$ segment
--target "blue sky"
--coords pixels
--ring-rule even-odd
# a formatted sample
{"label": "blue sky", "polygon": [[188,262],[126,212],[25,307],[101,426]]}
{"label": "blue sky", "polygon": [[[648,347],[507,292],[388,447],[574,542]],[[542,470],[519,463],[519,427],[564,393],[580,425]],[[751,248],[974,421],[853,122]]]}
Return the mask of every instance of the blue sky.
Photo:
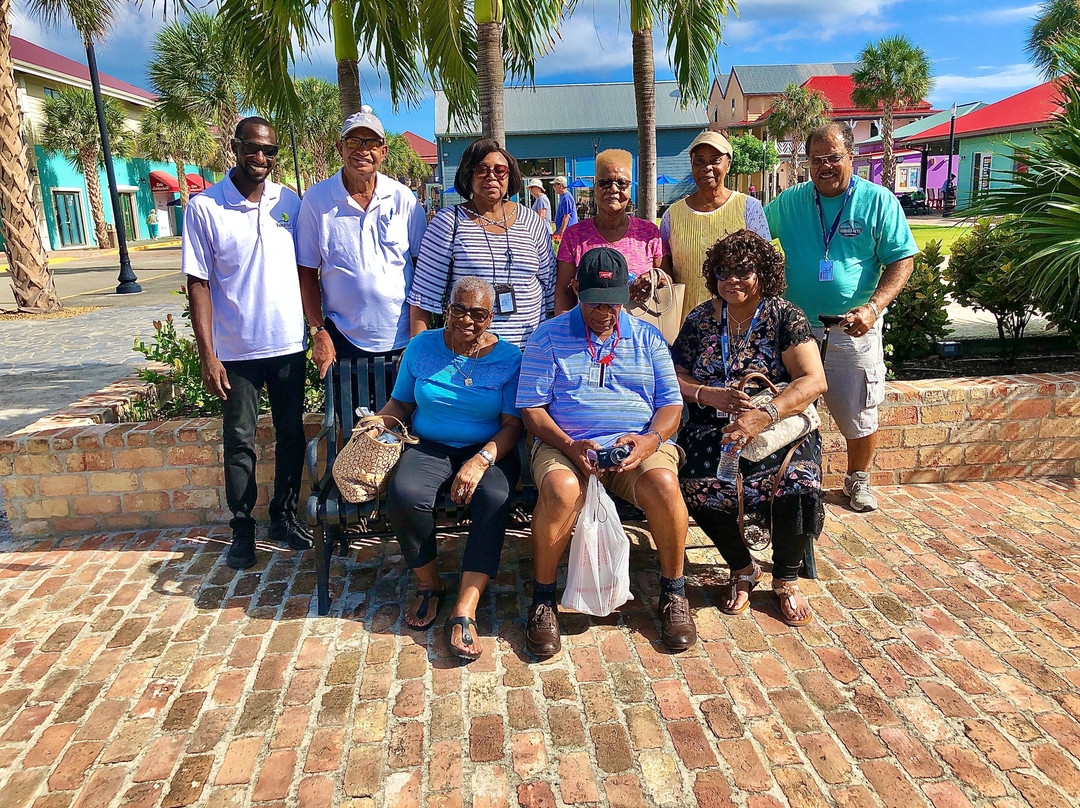
{"label": "blue sky", "polygon": [[[743,0],[738,17],[730,15],[725,26],[725,45],[719,50],[720,70],[726,72],[732,65],[855,60],[865,43],[884,36],[903,33],[925,49],[933,64],[938,82],[929,100],[939,109],[963,101],[995,101],[1039,83],[1041,79],[1026,61],[1023,44],[1038,4],[1001,0]],[[574,16],[564,24],[555,50],[536,64],[538,84],[632,81],[631,44],[625,8],[618,0],[581,0]],[[163,3],[146,3],[127,11],[108,39],[98,46],[100,69],[136,85],[146,86],[145,69],[149,44],[162,23]],[[415,109],[391,110],[385,79],[373,65],[362,65],[362,94],[392,131],[408,130],[433,140],[434,104],[430,98]],[[51,29],[15,10],[13,33],[84,63],[86,54],[72,29]],[[296,75],[315,75],[334,81],[335,69],[331,45],[326,41],[296,67]],[[654,31],[658,79],[672,77],[664,50],[665,33]]]}

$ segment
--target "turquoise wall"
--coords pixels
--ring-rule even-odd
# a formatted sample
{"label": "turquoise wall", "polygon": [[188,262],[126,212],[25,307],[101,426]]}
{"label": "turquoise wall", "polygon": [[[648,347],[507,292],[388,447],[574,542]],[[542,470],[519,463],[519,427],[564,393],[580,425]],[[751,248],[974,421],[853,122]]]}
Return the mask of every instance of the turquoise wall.
{"label": "turquoise wall", "polygon": [[1030,146],[1040,138],[1034,131],[1026,131],[994,136],[964,138],[959,142],[958,152],[960,156],[959,169],[954,171],[957,175],[957,207],[962,209],[970,205],[973,198],[974,157],[977,153],[981,163],[987,155],[991,157],[990,174],[990,188],[999,188],[1008,184],[1008,173],[1014,170],[1014,147],[1019,146]]}
{"label": "turquoise wall", "polygon": [[[625,149],[637,157],[638,147],[636,130],[614,132],[506,135],[507,150],[517,159],[553,158],[565,158],[570,183],[578,177],[593,177],[593,163],[594,138],[600,137],[598,151],[613,148]],[[694,188],[690,172],[689,145],[704,127],[682,129],[662,129],[657,132],[657,176],[666,175],[680,182],[676,185],[658,186],[657,202],[674,201],[691,192]],[[452,190],[453,179],[463,151],[475,138],[447,138],[437,137],[438,156],[441,161],[444,188]],[[632,193],[636,205],[638,191],[636,184]]]}
{"label": "turquoise wall", "polygon": [[[79,189],[88,246],[96,246],[96,240],[85,180],[81,171],[75,168],[67,158],[58,154],[48,154],[39,145],[35,150],[50,242],[49,249],[61,249],[61,243],[56,222],[56,215],[52,191],[58,188]],[[150,190],[148,176],[151,171],[162,170],[171,175],[175,172],[175,164],[148,160],[143,158],[114,159],[113,163],[117,186],[135,186],[138,225],[140,238],[148,238],[145,219],[154,205],[153,196]],[[104,167],[99,167],[98,174],[103,198],[104,216],[107,223],[115,223]],[[198,165],[187,164],[184,173],[200,174],[202,170]],[[213,182],[213,174],[208,170],[203,174],[209,182]]]}

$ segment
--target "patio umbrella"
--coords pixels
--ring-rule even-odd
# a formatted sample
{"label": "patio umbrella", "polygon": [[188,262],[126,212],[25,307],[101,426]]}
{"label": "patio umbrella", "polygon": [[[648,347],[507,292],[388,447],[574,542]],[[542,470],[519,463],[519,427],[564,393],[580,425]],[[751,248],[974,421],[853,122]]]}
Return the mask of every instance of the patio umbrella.
{"label": "patio umbrella", "polygon": [[569,186],[569,188],[590,188],[592,184],[583,179],[580,178],[573,181]]}
{"label": "patio umbrella", "polygon": [[[664,186],[672,184],[679,184],[679,181],[667,175],[660,175],[657,179],[657,186]],[[666,190],[663,194],[663,203],[666,204]]]}

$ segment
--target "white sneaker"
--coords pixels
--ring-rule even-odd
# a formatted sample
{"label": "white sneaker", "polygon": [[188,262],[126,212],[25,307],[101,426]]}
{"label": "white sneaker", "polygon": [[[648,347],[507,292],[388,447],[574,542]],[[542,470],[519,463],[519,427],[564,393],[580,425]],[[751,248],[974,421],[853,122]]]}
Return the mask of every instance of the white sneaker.
{"label": "white sneaker", "polygon": [[846,477],[844,484],[844,493],[848,495],[851,509],[857,512],[877,510],[878,503],[870,488],[870,480],[868,472],[857,471]]}

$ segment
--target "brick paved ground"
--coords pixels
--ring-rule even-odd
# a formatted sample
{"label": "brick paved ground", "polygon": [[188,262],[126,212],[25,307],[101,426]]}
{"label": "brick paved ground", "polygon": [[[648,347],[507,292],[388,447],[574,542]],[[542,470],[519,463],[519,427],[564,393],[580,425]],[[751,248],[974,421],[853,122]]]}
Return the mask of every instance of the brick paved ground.
{"label": "brick paved ground", "polygon": [[862,517],[833,506],[819,550],[821,581],[805,585],[819,621],[799,632],[777,622],[768,594],[755,593],[753,617],[727,618],[717,612],[715,552],[698,546],[688,553],[701,643],[675,658],[657,644],[656,625],[641,603],[655,604],[657,581],[652,554],[637,546],[633,558],[636,602],[609,621],[563,616],[567,651],[549,664],[528,664],[521,649],[528,562],[512,547],[480,618],[486,656],[467,668],[448,658],[442,640],[404,630],[400,604],[409,582],[396,545],[369,541],[336,567],[337,595],[331,617],[311,617],[312,560],[279,551],[242,576],[223,567],[223,530],[140,533],[25,546],[0,555],[0,799],[5,808],[207,805],[340,806],[749,806],[1068,806],[1080,795],[1080,677],[1080,488],[1075,480],[883,488],[881,512]]}

